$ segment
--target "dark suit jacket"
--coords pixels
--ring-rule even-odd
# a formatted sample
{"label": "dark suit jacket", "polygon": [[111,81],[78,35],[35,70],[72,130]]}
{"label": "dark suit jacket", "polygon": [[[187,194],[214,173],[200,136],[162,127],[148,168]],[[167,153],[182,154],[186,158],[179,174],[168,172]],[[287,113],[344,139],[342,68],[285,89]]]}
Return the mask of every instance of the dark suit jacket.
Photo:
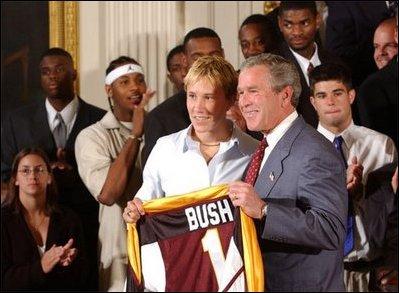
{"label": "dark suit jacket", "polygon": [[[295,65],[300,75],[302,90],[301,94],[299,98],[299,103],[297,107],[297,111],[302,115],[306,122],[316,128],[318,124],[318,117],[316,112],[313,106],[310,101],[310,89],[307,83],[304,75],[301,69],[299,64],[294,56],[290,50],[288,44],[283,41],[277,53],[288,60],[292,61]],[[318,52],[321,63],[340,63],[339,59],[335,57],[326,51],[319,47],[318,48]]]}
{"label": "dark suit jacket", "polygon": [[[52,161],[56,159],[56,154],[57,148],[48,123],[46,110],[44,100],[15,110],[9,114],[4,123],[1,135],[1,173],[3,181],[7,181],[10,177],[11,165],[16,154],[24,148],[29,147],[39,147],[44,150]],[[83,208],[96,206],[96,202],[85,187],[78,174],[74,151],[74,145],[76,137],[81,130],[101,119],[105,111],[89,104],[79,98],[79,110],[72,130],[68,138],[66,145],[66,160],[74,169],[72,177],[61,181],[57,179],[58,188],[60,193],[59,203],[67,205],[73,208]]]}
{"label": "dark suit jacket", "polygon": [[160,104],[151,111],[150,111],[145,120],[144,126],[145,140],[145,144],[142,151],[142,166],[144,166],[152,149],[155,145],[158,139],[163,136],[179,131],[189,126],[191,122],[189,116],[186,105],[186,91],[181,91]]}
{"label": "dark suit jacket", "polygon": [[326,24],[326,41],[325,48],[343,60],[352,70],[352,79],[355,87],[358,87],[365,79],[370,74],[377,70],[373,57],[373,38],[374,32],[378,25],[388,14],[388,10],[385,1],[326,1],[328,8],[328,16]]}
{"label": "dark suit jacket", "polygon": [[[83,183],[78,173],[74,150],[75,139],[80,131],[101,119],[106,111],[89,104],[79,98],[79,110],[72,130],[68,138],[66,145],[66,160],[74,169],[70,172],[56,171],[54,172],[59,192],[58,202],[71,208],[80,218],[82,222],[85,235],[85,241],[88,247],[88,256],[92,266],[90,271],[94,273],[97,271],[97,262],[96,251],[98,235],[98,210],[99,206]],[[3,181],[8,180],[10,176],[11,166],[15,155],[24,148],[31,147],[40,147],[45,151],[51,160],[56,160],[56,152],[57,148],[48,123],[47,114],[44,99],[36,103],[22,107],[11,112],[5,120],[2,126],[1,139],[1,173]],[[97,282],[93,276],[93,280],[89,284],[89,289],[95,289]]]}
{"label": "dark suit jacket", "polygon": [[260,223],[260,243],[265,267],[267,291],[291,291],[295,292],[308,291],[345,291],[343,276],[343,242],[344,244],[348,200],[345,179],[346,174],[345,167],[342,160],[332,144],[304,121],[302,117],[298,117],[273,149],[260,172],[255,184],[255,190],[268,205],[268,210],[264,223]]}
{"label": "dark suit jacket", "polygon": [[375,251],[377,256],[382,260],[378,265],[389,266],[398,269],[397,251],[398,245],[397,204],[397,197],[394,193],[391,186],[391,179],[397,165],[394,162],[369,173],[365,190],[366,199],[363,209],[364,223],[371,250]]}
{"label": "dark suit jacket", "polygon": [[397,126],[398,122],[398,79],[397,56],[391,60],[389,64],[366,79],[359,89],[357,102],[359,110],[360,121],[363,126],[370,128],[387,135],[393,139],[397,148],[398,136],[398,130]]}
{"label": "dark suit jacket", "polygon": [[86,258],[83,247],[83,234],[81,224],[79,218],[71,210],[63,209],[59,209],[50,216],[50,221],[46,244],[46,251],[50,249],[53,244],[60,245],[65,245],[71,237],[74,239],[74,247],[78,249],[78,254],[70,267],[64,267],[57,265],[52,272],[45,274],[42,269],[41,264],[41,260],[36,243],[26,223],[22,213],[13,211],[8,207],[1,209],[1,244],[1,258],[2,290],[28,290],[41,291],[48,290],[52,291],[57,290],[78,290],[83,288],[87,277],[87,265]]}

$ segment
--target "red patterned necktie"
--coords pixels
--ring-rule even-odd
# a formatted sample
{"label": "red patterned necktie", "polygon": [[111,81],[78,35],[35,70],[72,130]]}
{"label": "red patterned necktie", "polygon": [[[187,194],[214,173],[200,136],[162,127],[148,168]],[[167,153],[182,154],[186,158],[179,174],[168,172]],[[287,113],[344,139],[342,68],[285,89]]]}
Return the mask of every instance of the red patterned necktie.
{"label": "red patterned necktie", "polygon": [[254,185],[260,169],[261,163],[263,159],[265,149],[268,145],[266,139],[267,138],[263,138],[255,152],[252,157],[244,180],[247,183]]}

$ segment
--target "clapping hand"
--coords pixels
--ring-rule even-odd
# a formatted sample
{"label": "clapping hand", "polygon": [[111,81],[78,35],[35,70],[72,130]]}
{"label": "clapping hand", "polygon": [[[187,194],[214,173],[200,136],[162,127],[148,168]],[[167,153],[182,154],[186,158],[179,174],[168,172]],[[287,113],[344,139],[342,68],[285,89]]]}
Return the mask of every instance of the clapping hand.
{"label": "clapping hand", "polygon": [[68,266],[72,263],[75,258],[77,254],[77,249],[72,247],[74,241],[72,238],[63,246],[56,246],[55,244],[47,251],[43,255],[41,262],[42,268],[44,273],[48,273],[52,271],[57,264],[59,264],[62,266]]}

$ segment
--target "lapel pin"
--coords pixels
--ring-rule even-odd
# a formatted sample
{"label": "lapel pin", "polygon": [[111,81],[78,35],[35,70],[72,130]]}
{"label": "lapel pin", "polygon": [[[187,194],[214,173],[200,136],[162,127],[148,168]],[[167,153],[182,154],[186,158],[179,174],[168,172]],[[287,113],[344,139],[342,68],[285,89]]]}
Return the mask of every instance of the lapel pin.
{"label": "lapel pin", "polygon": [[274,181],[274,173],[272,172],[270,172],[269,177],[271,181]]}

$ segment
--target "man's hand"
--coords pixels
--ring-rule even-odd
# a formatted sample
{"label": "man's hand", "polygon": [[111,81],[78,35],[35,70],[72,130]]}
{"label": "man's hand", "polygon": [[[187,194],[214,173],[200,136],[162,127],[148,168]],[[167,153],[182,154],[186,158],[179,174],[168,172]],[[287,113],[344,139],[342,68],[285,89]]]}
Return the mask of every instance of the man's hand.
{"label": "man's hand", "polygon": [[60,170],[69,171],[73,169],[73,168],[66,160],[66,153],[65,149],[61,148],[58,148],[57,151],[56,155],[57,157],[57,161],[51,163],[50,165],[53,170],[56,169]]}
{"label": "man's hand", "polygon": [[245,214],[253,218],[259,219],[262,218],[262,210],[266,204],[259,196],[255,191],[253,186],[247,183],[240,181],[236,181],[229,184],[229,196],[234,206],[238,206],[241,207]]}
{"label": "man's hand", "polygon": [[124,210],[123,215],[123,219],[124,219],[126,223],[130,223],[132,224],[136,223],[145,212],[142,205],[142,201],[138,198],[134,198],[134,199],[128,202],[127,205]]}
{"label": "man's hand", "polygon": [[347,189],[350,195],[353,199],[357,199],[358,197],[362,195],[362,181],[363,167],[359,162],[358,164],[357,158],[355,155],[352,159],[351,164],[348,166],[347,171]]}
{"label": "man's hand", "polygon": [[143,94],[143,97],[139,105],[135,106],[134,111],[132,117],[132,121],[133,125],[132,134],[136,137],[141,137],[143,134],[144,128],[143,130],[144,122],[144,118],[146,113],[145,108],[149,101],[154,95],[155,93],[156,92],[150,89],[146,89],[148,90]]}
{"label": "man's hand", "polygon": [[245,132],[247,129],[246,122],[237,104],[232,105],[230,108],[226,113],[226,118],[232,121],[233,121],[234,124],[243,131]]}
{"label": "man's hand", "polygon": [[388,267],[380,267],[376,269],[376,276],[378,281],[378,285],[384,290],[384,287],[395,285],[397,286],[398,282],[398,271]]}

